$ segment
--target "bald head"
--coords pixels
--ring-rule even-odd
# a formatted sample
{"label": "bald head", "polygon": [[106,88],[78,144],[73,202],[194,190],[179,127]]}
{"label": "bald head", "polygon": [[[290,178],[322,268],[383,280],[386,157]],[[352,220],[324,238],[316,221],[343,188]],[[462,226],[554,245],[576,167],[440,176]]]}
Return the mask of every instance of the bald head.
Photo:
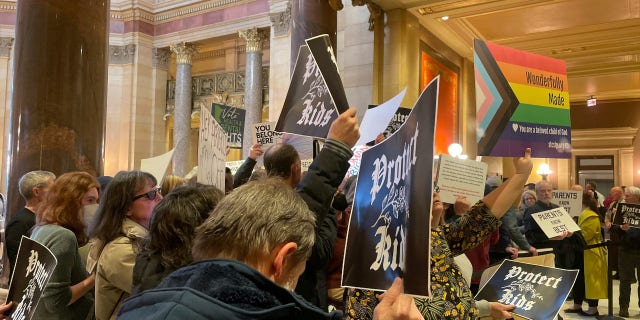
{"label": "bald head", "polygon": [[624,197],[624,190],[620,187],[612,187],[610,190],[610,194],[614,201],[621,201]]}

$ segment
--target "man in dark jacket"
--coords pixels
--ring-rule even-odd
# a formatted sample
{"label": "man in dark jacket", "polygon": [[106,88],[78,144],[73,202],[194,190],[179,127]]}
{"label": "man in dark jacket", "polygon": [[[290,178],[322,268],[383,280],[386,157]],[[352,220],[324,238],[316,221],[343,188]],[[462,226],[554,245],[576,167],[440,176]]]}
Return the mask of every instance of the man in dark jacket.
{"label": "man in dark jacket", "polygon": [[302,178],[300,158],[297,152],[291,145],[283,144],[277,144],[269,148],[264,155],[264,164],[268,175],[281,178],[301,196],[315,216],[317,224],[315,230],[315,241],[311,255],[306,264],[306,268],[301,276],[295,291],[310,302],[324,310],[328,307],[326,276],[326,267],[331,259],[334,245],[337,235],[337,223],[335,215],[330,206],[334,194],[341,183],[349,167],[348,161],[353,154],[350,148],[356,143],[359,137],[358,125],[355,116],[355,109],[349,109],[333,122],[323,148],[313,161],[306,174]]}
{"label": "man in dark jacket", "polygon": [[[195,262],[172,273],[156,288],[131,297],[123,303],[118,319],[231,319],[341,319],[341,312],[329,313],[313,305],[292,291],[313,249],[315,237],[315,215],[298,195],[280,179],[274,178],[247,183],[225,197],[202,225],[197,229],[192,252]],[[412,297],[402,294],[402,283],[397,279],[375,310],[374,319],[421,319]]]}

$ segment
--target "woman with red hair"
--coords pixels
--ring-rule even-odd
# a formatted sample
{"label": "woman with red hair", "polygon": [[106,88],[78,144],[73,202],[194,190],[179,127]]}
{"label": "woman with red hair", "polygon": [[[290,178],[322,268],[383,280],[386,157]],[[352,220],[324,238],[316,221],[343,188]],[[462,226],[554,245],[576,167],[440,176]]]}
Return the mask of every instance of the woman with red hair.
{"label": "woman with red hair", "polygon": [[45,288],[34,315],[34,319],[85,319],[93,304],[93,300],[89,291],[94,288],[95,275],[88,275],[81,261],[78,248],[87,242],[87,237],[85,233],[85,222],[83,218],[83,207],[89,205],[97,203],[99,195],[99,184],[95,177],[85,172],[72,172],[60,176],[51,187],[43,204],[37,212],[36,227],[32,233],[31,238],[47,247],[56,257],[58,263],[52,274],[49,282]]}

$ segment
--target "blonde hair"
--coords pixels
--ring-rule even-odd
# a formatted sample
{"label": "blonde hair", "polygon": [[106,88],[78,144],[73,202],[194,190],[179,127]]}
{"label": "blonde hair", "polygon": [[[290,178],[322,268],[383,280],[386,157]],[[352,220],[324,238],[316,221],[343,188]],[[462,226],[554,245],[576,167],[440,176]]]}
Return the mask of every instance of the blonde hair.
{"label": "blonde hair", "polygon": [[177,187],[182,186],[187,184],[188,180],[185,179],[178,176],[172,175],[168,175],[163,178],[163,179],[161,183],[161,193],[163,197],[173,190]]}

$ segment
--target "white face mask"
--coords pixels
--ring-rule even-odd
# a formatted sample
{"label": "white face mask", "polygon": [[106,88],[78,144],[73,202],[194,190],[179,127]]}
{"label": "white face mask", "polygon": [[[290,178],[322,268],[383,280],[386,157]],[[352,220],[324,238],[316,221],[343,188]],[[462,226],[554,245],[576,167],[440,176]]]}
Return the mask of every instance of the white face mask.
{"label": "white face mask", "polygon": [[92,205],[87,205],[83,206],[82,211],[82,216],[84,224],[88,227],[92,224],[94,217],[99,206],[98,204],[90,204]]}

